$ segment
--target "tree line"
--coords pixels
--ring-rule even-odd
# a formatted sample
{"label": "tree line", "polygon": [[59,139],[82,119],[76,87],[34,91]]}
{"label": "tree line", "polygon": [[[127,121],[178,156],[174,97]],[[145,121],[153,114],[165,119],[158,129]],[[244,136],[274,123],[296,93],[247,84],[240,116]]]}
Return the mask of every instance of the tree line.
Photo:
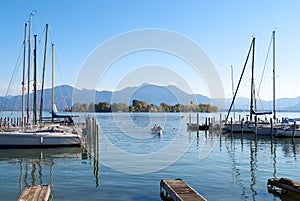
{"label": "tree line", "polygon": [[141,100],[133,100],[131,105],[129,105],[125,103],[115,103],[111,104],[108,102],[91,103],[89,104],[85,103],[81,104],[80,103],[76,103],[70,108],[66,107],[66,111],[79,112],[209,112],[207,113],[214,112],[218,112],[219,110],[217,106],[215,106],[208,104],[194,104],[192,101],[191,103],[187,105],[179,104],[173,105],[169,105],[166,103],[160,103],[160,105],[148,104],[145,101]]}

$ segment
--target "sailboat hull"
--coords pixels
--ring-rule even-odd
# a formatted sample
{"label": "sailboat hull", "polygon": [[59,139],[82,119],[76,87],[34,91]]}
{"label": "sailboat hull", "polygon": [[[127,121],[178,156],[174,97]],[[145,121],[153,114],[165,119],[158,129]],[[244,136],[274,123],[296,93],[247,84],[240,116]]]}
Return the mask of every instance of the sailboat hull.
{"label": "sailboat hull", "polygon": [[223,130],[225,132],[242,133],[242,132],[245,133],[253,133],[253,129],[247,124],[249,123],[245,123],[243,126],[242,123],[238,122],[238,123],[229,124],[225,124]]}
{"label": "sailboat hull", "polygon": [[1,134],[0,132],[0,147],[3,148],[10,148],[12,147],[17,148],[15,147],[21,148],[48,147],[57,147],[64,146],[62,147],[71,146],[81,146],[81,141],[82,143],[81,137],[80,135],[67,133],[53,133],[49,132],[37,133],[27,133],[23,132],[19,133],[2,132]]}
{"label": "sailboat hull", "polygon": [[300,137],[300,130],[298,129],[293,130],[292,128],[287,128],[289,129],[276,129],[276,134],[275,132],[276,137],[289,137],[291,138],[296,137]]}

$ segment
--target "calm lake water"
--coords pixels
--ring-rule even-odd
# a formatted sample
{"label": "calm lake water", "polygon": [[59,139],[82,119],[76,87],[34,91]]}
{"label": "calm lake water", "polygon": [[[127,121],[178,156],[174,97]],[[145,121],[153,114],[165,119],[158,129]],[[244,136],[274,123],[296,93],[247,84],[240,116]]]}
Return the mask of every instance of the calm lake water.
{"label": "calm lake water", "polygon": [[[257,140],[252,136],[246,136],[205,132],[188,132],[185,125],[189,120],[180,116],[188,116],[188,114],[140,113],[130,114],[118,113],[108,114],[96,114],[99,126],[99,143],[92,142],[85,148],[11,149],[0,149],[0,200],[5,201],[16,200],[24,186],[36,184],[51,184],[51,200],[67,201],[78,200],[160,200],[160,190],[159,185],[162,178],[176,179],[181,178],[207,199],[212,201],[221,200],[300,200],[299,196],[280,196],[268,191],[267,184],[268,178],[278,177],[287,177],[296,181],[300,181],[300,139],[271,139],[271,137],[258,138]],[[151,134],[150,129],[155,123],[164,127],[164,135]],[[299,112],[289,114],[279,114],[278,116],[300,117]],[[204,122],[205,117],[209,117],[212,114],[200,114],[200,122]],[[192,114],[193,122],[196,122],[196,114]],[[215,114],[217,120],[220,114]],[[81,114],[83,120],[85,114]]]}

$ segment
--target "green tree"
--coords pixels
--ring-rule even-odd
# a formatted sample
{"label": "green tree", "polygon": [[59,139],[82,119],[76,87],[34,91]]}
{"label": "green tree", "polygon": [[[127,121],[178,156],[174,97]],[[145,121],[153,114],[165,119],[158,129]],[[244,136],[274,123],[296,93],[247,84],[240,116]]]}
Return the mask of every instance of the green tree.
{"label": "green tree", "polygon": [[169,112],[170,110],[169,105],[165,103],[161,103],[160,106],[162,107],[162,111],[165,112]]}
{"label": "green tree", "polygon": [[135,107],[132,105],[130,105],[129,108],[129,112],[135,112]]}
{"label": "green tree", "polygon": [[113,112],[128,112],[129,108],[128,110],[128,105],[124,103],[113,103],[111,106],[112,113]]}
{"label": "green tree", "polygon": [[109,103],[107,102],[99,102],[99,103],[95,105],[95,111],[98,112],[111,112],[111,107]]}
{"label": "green tree", "polygon": [[82,112],[82,107],[80,103],[75,103],[72,107],[72,111],[75,112]]}
{"label": "green tree", "polygon": [[138,100],[134,100],[133,99],[132,104],[135,109],[135,112],[144,112],[148,111],[147,108],[147,103],[144,101]]}

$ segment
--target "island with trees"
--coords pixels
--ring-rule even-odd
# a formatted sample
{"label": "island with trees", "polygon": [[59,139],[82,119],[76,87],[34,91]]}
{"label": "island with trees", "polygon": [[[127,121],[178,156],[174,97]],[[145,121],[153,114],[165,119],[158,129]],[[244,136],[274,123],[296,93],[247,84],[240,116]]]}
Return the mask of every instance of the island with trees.
{"label": "island with trees", "polygon": [[210,104],[195,104],[191,101],[190,104],[186,105],[181,104],[169,105],[166,103],[160,103],[160,105],[148,104],[145,101],[141,100],[133,100],[131,105],[129,105],[125,103],[115,103],[111,104],[108,102],[91,103],[89,104],[85,103],[81,104],[80,103],[76,103],[70,108],[67,107],[65,110],[71,112],[127,112],[205,112],[209,113],[214,112],[218,112],[219,108]]}

